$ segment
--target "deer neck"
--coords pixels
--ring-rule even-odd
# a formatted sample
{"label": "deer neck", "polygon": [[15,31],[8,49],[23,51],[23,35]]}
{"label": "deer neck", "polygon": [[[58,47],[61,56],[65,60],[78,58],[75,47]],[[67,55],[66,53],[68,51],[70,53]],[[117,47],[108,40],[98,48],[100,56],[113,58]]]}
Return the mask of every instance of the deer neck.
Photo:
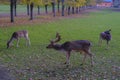
{"label": "deer neck", "polygon": [[8,44],[11,44],[14,39],[12,36],[8,42]]}
{"label": "deer neck", "polygon": [[7,48],[9,48],[12,41],[12,39],[10,39],[7,43]]}
{"label": "deer neck", "polygon": [[56,50],[60,50],[59,51],[63,50],[63,49],[60,44],[55,44],[54,46],[53,44],[53,48]]}

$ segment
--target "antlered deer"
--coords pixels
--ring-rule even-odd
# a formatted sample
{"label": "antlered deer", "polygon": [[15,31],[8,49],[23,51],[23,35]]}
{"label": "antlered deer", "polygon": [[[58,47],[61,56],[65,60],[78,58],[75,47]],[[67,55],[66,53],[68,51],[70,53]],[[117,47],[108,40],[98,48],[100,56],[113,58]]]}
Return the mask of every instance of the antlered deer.
{"label": "antlered deer", "polygon": [[99,45],[103,44],[102,43],[102,40],[106,40],[107,44],[107,48],[108,50],[109,42],[111,39],[111,34],[110,33],[111,29],[110,29],[108,30],[107,30],[103,32],[100,33],[99,41]]}
{"label": "antlered deer", "polygon": [[91,60],[91,64],[93,67],[92,54],[90,51],[90,49],[91,43],[87,40],[80,40],[72,41],[68,41],[62,44],[56,44],[57,41],[58,43],[61,39],[61,35],[60,37],[59,33],[56,34],[56,39],[51,41],[50,44],[45,48],[52,48],[59,51],[65,51],[66,53],[66,60],[65,64],[69,64],[69,60],[71,52],[72,51],[80,52],[84,52],[84,57],[82,63],[83,65],[85,61],[87,55],[89,55]]}
{"label": "antlered deer", "polygon": [[26,45],[30,45],[30,40],[28,34],[29,33],[25,30],[20,30],[22,31],[17,31],[13,33],[10,39],[7,43],[7,48],[9,48],[11,43],[12,43],[13,40],[17,40],[17,48],[19,43],[19,38],[25,38],[26,40]]}

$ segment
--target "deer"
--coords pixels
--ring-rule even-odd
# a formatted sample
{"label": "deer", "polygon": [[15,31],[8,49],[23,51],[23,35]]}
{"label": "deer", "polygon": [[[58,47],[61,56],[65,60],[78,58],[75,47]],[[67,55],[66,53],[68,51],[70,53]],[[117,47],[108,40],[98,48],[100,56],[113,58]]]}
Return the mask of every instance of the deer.
{"label": "deer", "polygon": [[71,41],[67,41],[62,44],[58,44],[57,41],[58,43],[61,39],[61,37],[59,33],[56,33],[56,38],[55,39],[50,41],[50,44],[45,48],[50,49],[54,49],[58,51],[65,51],[66,55],[66,60],[65,64],[69,65],[70,63],[70,59],[69,61],[70,57],[72,51],[79,52],[81,53],[81,51],[84,55],[82,62],[82,64],[81,64],[82,66],[85,62],[85,61],[87,54],[90,58],[91,62],[91,66],[93,66],[93,62],[92,58],[93,56],[90,50],[91,45],[90,41],[86,40],[79,40]]}
{"label": "deer", "polygon": [[26,46],[27,44],[29,47],[30,43],[30,40],[28,35],[28,31],[24,30],[20,30],[20,31],[13,32],[11,37],[7,43],[7,48],[9,48],[14,40],[17,40],[17,47],[19,47],[18,43],[19,45],[19,39],[21,38],[25,38],[26,42]]}
{"label": "deer", "polygon": [[105,40],[107,44],[107,48],[105,49],[108,49],[109,45],[109,41],[111,40],[111,36],[112,38],[110,31],[111,33],[111,29],[107,30],[103,32],[100,33],[99,38],[99,44],[100,46],[102,44],[102,40]]}

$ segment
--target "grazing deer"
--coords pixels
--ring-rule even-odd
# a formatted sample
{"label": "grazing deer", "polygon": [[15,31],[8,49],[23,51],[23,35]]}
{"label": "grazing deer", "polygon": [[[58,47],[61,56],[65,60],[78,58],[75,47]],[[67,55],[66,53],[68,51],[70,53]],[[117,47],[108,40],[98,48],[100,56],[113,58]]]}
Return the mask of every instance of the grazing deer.
{"label": "grazing deer", "polygon": [[110,33],[111,29],[108,30],[100,33],[99,41],[99,45],[103,44],[102,43],[102,40],[106,40],[107,44],[107,48],[108,50],[109,42],[111,39],[111,34]]}
{"label": "grazing deer", "polygon": [[57,41],[58,43],[61,39],[61,35],[60,37],[59,33],[56,34],[56,39],[51,41],[50,44],[45,48],[52,48],[59,51],[65,51],[66,53],[66,60],[65,64],[69,64],[69,60],[71,52],[72,51],[80,52],[84,52],[84,57],[82,63],[83,65],[85,61],[87,55],[89,55],[91,60],[91,64],[93,67],[92,56],[92,52],[91,54],[90,49],[91,43],[89,41],[85,40],[80,40],[72,41],[68,41],[62,44],[56,44]]}
{"label": "grazing deer", "polygon": [[19,43],[19,38],[25,38],[26,40],[26,45],[30,45],[30,40],[28,34],[29,33],[25,30],[21,30],[21,31],[14,32],[11,37],[9,41],[7,43],[7,48],[9,48],[13,40],[17,40],[17,48]]}

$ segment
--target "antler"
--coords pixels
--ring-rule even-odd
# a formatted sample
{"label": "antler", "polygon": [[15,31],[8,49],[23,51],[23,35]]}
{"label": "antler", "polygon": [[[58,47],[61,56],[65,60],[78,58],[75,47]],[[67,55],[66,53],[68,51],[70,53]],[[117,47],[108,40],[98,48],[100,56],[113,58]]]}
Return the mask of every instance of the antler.
{"label": "antler", "polygon": [[57,31],[56,35],[56,39],[52,42],[59,42],[61,39],[61,37],[59,33]]}

